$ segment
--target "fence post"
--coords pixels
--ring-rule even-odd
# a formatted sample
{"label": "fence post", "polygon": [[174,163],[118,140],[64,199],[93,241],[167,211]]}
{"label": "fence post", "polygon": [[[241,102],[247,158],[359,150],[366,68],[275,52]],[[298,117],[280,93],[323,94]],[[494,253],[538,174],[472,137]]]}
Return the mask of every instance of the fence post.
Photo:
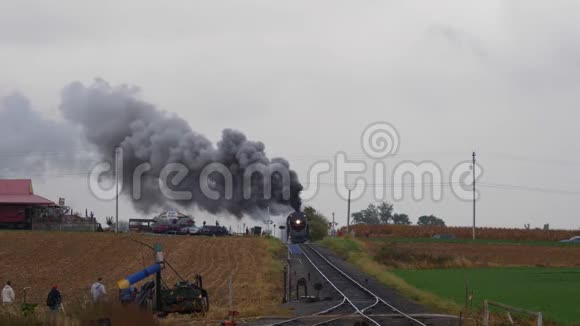
{"label": "fence post", "polygon": [[483,326],[488,326],[489,324],[489,314],[488,301],[486,300],[484,300],[483,307]]}
{"label": "fence post", "polygon": [[509,311],[506,311],[507,316],[509,321],[511,325],[514,325],[514,321]]}
{"label": "fence post", "polygon": [[537,322],[537,326],[542,326],[543,322],[543,317],[541,312],[539,312],[538,315]]}

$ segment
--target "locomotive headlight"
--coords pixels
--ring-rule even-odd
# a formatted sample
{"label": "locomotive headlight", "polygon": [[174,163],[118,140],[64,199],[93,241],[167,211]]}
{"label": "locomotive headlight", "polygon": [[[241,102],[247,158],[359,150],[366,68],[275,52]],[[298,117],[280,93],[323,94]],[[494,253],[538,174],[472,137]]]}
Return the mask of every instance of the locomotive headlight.
{"label": "locomotive headlight", "polygon": [[297,225],[301,224],[301,220],[296,220],[296,224],[299,224]]}

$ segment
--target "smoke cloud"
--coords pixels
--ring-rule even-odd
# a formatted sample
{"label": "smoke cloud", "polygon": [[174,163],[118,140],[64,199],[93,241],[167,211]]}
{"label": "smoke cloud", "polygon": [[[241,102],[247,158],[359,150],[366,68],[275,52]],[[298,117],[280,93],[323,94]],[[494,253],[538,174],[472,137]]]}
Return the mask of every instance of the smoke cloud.
{"label": "smoke cloud", "polygon": [[79,136],[79,130],[73,125],[52,119],[48,119],[32,108],[29,100],[24,96],[18,93],[14,93],[0,97],[0,155],[2,163],[0,167],[0,173],[4,175],[21,174],[25,172],[29,175],[42,173],[48,170],[59,168],[70,170],[78,164]]}
{"label": "smoke cloud", "polygon": [[[195,132],[186,121],[176,115],[161,111],[152,105],[139,99],[139,89],[125,85],[113,86],[98,78],[93,84],[86,86],[79,82],[74,82],[63,89],[61,111],[66,119],[80,126],[85,139],[97,149],[102,159],[112,161],[115,149],[119,145],[123,150],[123,192],[131,195],[133,191],[133,172],[137,166],[147,162],[151,167],[141,178],[141,198],[132,200],[135,208],[146,213],[175,204],[185,207],[196,206],[201,209],[214,213],[226,212],[239,217],[243,215],[258,216],[268,209],[272,214],[287,213],[290,209],[299,210],[301,205],[300,194],[302,187],[295,172],[284,158],[267,158],[265,151],[265,145],[261,142],[248,140],[242,132],[226,128],[216,146],[202,135]],[[177,185],[167,184],[173,191],[191,191],[193,199],[171,201],[162,194],[158,181],[163,169],[170,163],[182,164],[188,168],[188,175]],[[219,199],[211,199],[202,193],[200,186],[200,176],[204,168],[210,163],[218,163],[226,167],[232,177],[231,197],[225,196],[227,183],[223,175],[216,173],[210,175],[211,189],[220,193]],[[271,173],[271,177],[265,178],[258,173],[252,175],[250,193],[244,194],[244,172],[258,164]],[[269,188],[271,196],[267,198],[264,191]],[[289,197],[283,194],[289,189]]]}

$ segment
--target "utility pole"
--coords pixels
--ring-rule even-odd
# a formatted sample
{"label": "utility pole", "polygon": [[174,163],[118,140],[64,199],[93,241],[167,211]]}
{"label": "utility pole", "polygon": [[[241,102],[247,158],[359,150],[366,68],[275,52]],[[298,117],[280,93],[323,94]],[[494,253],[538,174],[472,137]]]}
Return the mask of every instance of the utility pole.
{"label": "utility pole", "polygon": [[472,237],[474,241],[476,238],[476,181],[475,177],[476,163],[476,153],[472,151],[472,167],[473,187],[473,222]]}
{"label": "utility pole", "polygon": [[119,191],[118,182],[119,184],[118,176],[119,172],[118,170],[119,152],[119,148],[116,148],[114,157],[115,161],[115,177],[116,197],[115,195],[116,203],[116,218],[115,233],[119,233],[118,216],[118,203]]}
{"label": "utility pole", "polygon": [[335,214],[336,213],[332,212],[332,236],[336,235],[335,234]]}
{"label": "utility pole", "polygon": [[348,198],[347,215],[347,234],[351,233],[350,232],[350,211],[351,193],[351,189],[349,189],[348,192]]}
{"label": "utility pole", "polygon": [[268,215],[267,220],[267,232],[270,232],[271,215],[270,214],[270,208],[268,205],[267,210]]}

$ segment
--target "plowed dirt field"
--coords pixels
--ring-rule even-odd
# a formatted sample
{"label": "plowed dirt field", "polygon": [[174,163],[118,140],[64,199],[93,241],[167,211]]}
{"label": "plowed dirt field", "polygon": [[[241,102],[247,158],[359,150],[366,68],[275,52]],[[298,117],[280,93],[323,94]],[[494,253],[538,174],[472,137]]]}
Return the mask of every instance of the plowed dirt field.
{"label": "plowed dirt field", "polygon": [[[404,243],[396,243],[396,247],[399,252],[404,254],[427,255],[433,257],[465,258],[474,266],[534,266],[557,267],[576,267],[580,266],[580,246],[550,246],[507,244],[481,244],[459,243],[420,243],[406,242]],[[380,242],[366,242],[371,250],[376,253],[384,243]]]}
{"label": "plowed dirt field", "polygon": [[[240,317],[275,313],[282,296],[282,267],[275,257],[276,245],[273,241],[261,238],[220,238],[176,236],[130,235],[117,235],[110,233],[11,232],[0,232],[0,283],[11,280],[16,293],[17,302],[22,302],[23,287],[30,287],[28,302],[44,304],[48,292],[53,284],[58,284],[66,305],[89,300],[89,287],[98,277],[102,277],[110,296],[115,296],[117,281],[154,263],[153,251],[131,240],[136,239],[150,245],[161,242],[167,259],[183,278],[193,280],[196,273],[203,275],[204,287],[209,291],[212,316],[217,318],[227,314],[227,279],[233,277],[234,308],[240,312]],[[179,278],[168,268],[161,274],[168,285],[174,284]]]}

